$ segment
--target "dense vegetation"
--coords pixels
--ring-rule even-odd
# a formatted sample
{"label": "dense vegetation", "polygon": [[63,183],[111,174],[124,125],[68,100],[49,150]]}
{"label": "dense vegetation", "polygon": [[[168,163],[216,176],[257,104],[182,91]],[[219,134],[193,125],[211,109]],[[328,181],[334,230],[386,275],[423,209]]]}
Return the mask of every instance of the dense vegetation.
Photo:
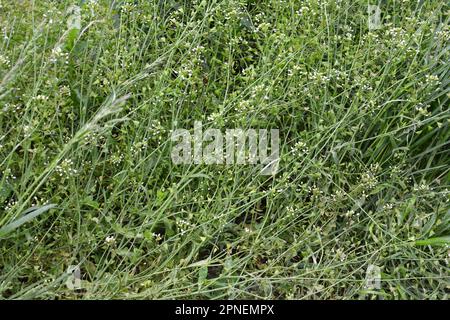
{"label": "dense vegetation", "polygon": [[[156,298],[389,299],[448,298],[450,225],[449,187],[449,72],[450,8],[445,1],[380,1],[382,26],[369,31],[367,1],[288,0],[160,1],[66,1],[0,0],[0,297],[61,299],[112,298],[147,299]],[[259,175],[255,165],[174,165],[171,160],[171,129],[192,127],[196,119],[209,128],[278,128],[281,134],[279,173],[269,176]],[[74,291],[66,286],[68,266],[80,265],[83,287]],[[366,271],[371,264],[381,269],[381,289],[366,287]]]}

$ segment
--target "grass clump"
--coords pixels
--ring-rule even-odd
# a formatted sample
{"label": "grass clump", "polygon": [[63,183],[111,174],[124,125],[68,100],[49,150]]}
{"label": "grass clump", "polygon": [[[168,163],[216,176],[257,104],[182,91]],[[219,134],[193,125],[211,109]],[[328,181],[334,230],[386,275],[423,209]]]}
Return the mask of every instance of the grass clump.
{"label": "grass clump", "polygon": [[[380,4],[382,23],[377,30],[368,30],[367,1],[272,0],[180,1],[80,1],[75,8],[72,1],[0,1],[0,298],[79,299],[93,298],[274,299],[446,299],[449,286],[448,251],[450,230],[449,175],[449,6],[443,1],[385,1]],[[280,170],[273,176],[258,175],[254,166],[194,165],[172,164],[170,134],[175,127],[192,128],[196,119],[209,128],[280,129]],[[65,286],[67,268],[73,264],[81,267],[82,289],[73,291]],[[371,264],[381,269],[381,288],[374,290],[366,287],[366,273]]]}

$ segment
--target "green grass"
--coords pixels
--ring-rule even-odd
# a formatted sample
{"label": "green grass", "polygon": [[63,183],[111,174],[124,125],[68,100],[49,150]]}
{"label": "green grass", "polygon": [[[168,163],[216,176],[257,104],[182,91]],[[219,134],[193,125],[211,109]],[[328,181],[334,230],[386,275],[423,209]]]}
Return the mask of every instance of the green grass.
{"label": "green grass", "polygon": [[[272,0],[178,1],[80,1],[81,21],[79,29],[68,1],[0,0],[0,299],[175,299],[267,299],[447,299],[449,286],[450,178],[449,6],[443,1],[381,1],[383,25],[378,30],[368,30],[367,1]],[[171,129],[194,127],[194,121],[202,121],[206,128],[280,129],[280,170],[273,176],[259,175],[256,165],[174,165],[171,160]],[[80,265],[83,289],[71,290],[65,285],[70,265]],[[381,268],[381,289],[369,290],[366,286],[366,272],[371,264]]]}

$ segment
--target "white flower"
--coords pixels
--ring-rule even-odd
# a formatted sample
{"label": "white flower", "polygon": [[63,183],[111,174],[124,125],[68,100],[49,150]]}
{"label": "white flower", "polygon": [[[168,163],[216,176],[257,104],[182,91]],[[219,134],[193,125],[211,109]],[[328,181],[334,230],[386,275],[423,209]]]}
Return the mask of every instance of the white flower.
{"label": "white flower", "polygon": [[115,237],[113,236],[107,236],[105,240],[105,243],[109,245],[113,245],[116,241]]}
{"label": "white flower", "polygon": [[49,97],[44,95],[38,95],[36,96],[32,99],[39,101],[48,101]]}

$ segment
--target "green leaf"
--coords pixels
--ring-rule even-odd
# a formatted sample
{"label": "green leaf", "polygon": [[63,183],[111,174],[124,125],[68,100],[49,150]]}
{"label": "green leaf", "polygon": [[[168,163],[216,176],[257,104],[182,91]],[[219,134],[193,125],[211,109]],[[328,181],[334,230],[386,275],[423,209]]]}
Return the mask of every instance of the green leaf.
{"label": "green leaf", "polygon": [[2,238],[13,231],[18,228],[22,225],[30,221],[49,210],[55,207],[57,205],[55,204],[51,204],[40,207],[34,208],[30,208],[25,211],[25,215],[9,224],[4,226],[0,229],[0,238]]}
{"label": "green leaf", "polygon": [[204,284],[206,280],[208,273],[208,267],[209,266],[205,265],[201,267],[200,266],[199,273],[198,282],[198,286],[199,288],[203,287]]}
{"label": "green leaf", "polygon": [[450,244],[450,236],[444,236],[442,237],[438,237],[415,241],[415,245],[420,246],[424,246],[429,245],[433,246],[433,245],[437,246],[448,245]]}

